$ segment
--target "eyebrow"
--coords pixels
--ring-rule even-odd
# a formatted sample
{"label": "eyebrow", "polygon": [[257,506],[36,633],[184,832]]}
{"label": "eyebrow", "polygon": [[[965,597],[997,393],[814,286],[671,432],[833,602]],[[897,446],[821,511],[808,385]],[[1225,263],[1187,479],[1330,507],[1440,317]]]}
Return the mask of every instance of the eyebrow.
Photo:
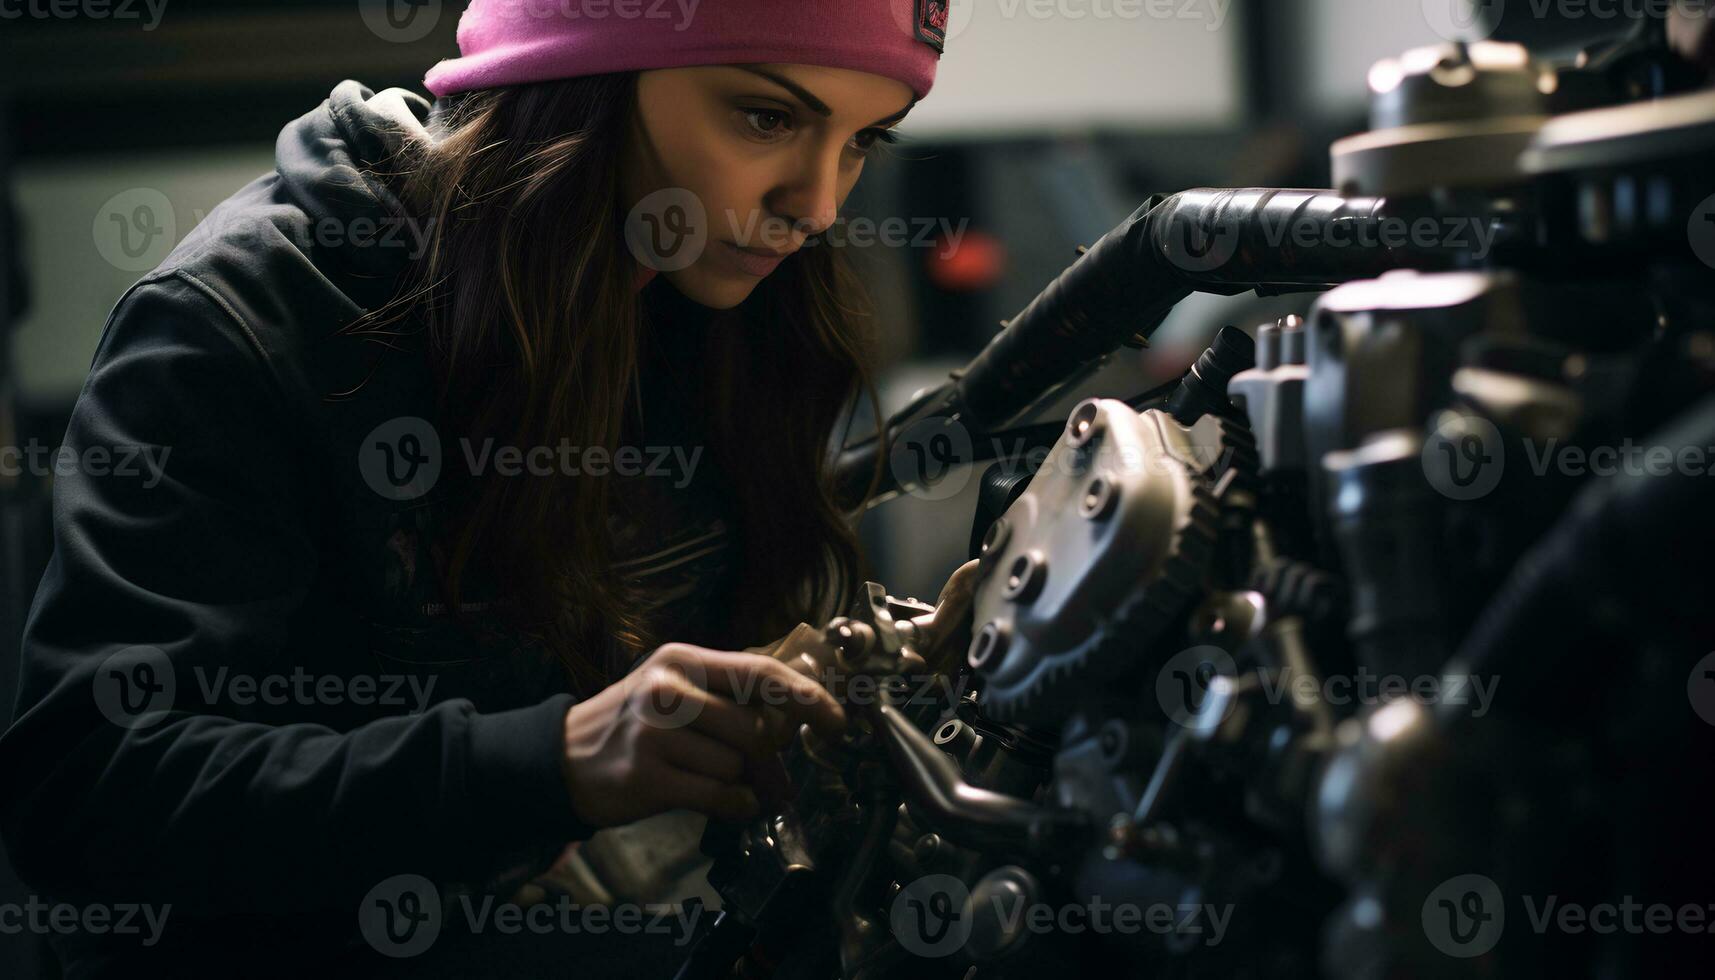
{"label": "eyebrow", "polygon": [[[824,117],[830,117],[833,111],[827,104],[806,89],[792,80],[775,72],[751,65],[735,65],[737,68],[764,78],[784,88],[815,112]],[[871,126],[885,126],[904,118],[916,104],[914,100],[898,112],[875,122]]]}

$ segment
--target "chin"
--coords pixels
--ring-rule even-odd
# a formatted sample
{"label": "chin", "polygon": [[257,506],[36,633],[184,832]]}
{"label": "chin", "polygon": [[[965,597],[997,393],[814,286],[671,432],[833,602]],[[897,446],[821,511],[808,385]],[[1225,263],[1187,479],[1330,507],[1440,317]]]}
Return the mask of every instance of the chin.
{"label": "chin", "polygon": [[754,290],[760,279],[732,277],[705,273],[694,266],[683,271],[662,274],[674,288],[687,298],[710,309],[725,310],[731,309],[742,303]]}

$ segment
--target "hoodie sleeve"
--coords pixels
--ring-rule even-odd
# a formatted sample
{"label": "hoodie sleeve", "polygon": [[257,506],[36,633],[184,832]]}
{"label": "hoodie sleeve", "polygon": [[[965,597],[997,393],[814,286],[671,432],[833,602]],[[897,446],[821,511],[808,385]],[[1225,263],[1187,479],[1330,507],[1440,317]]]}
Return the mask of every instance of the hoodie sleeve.
{"label": "hoodie sleeve", "polygon": [[[0,830],[22,877],[44,894],[169,902],[189,915],[357,907],[365,892],[392,875],[411,873],[454,888],[487,881],[592,832],[573,817],[560,766],[567,693],[522,709],[481,715],[464,699],[444,701],[417,715],[384,718],[344,731],[313,723],[270,725],[184,710],[155,711],[148,692],[191,681],[193,665],[263,673],[284,647],[288,619],[310,593],[320,560],[311,530],[313,490],[280,389],[241,323],[188,281],[170,277],[133,286],[111,316],[55,462],[54,550],[25,625],[17,720],[0,741]],[[154,450],[159,464],[125,476],[110,463],[130,446]]]}

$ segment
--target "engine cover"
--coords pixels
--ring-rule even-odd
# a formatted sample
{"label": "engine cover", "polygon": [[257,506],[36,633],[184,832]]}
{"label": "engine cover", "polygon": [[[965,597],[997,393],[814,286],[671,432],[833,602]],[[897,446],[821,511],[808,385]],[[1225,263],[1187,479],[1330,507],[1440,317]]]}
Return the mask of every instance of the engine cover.
{"label": "engine cover", "polygon": [[1160,410],[1137,412],[1120,400],[1091,399],[1079,404],[1024,494],[990,528],[984,540],[969,662],[984,680],[983,710],[1001,721],[1045,723],[1064,717],[1076,676],[1084,685],[1108,679],[1146,658],[1149,645],[1182,613],[1200,586],[1216,540],[1218,511],[1213,495],[1213,477],[1224,468],[1231,454],[1222,419],[1208,418],[1188,428]]}

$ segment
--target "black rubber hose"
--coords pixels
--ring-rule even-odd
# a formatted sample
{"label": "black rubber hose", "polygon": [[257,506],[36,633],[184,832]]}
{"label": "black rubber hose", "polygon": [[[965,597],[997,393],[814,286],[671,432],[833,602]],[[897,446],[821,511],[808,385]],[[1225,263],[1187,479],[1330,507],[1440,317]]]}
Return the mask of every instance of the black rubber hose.
{"label": "black rubber hose", "polygon": [[895,476],[884,471],[880,486],[869,488],[878,452],[922,419],[955,416],[974,439],[1010,426],[1133,336],[1149,337],[1178,303],[1196,291],[1230,295],[1257,288],[1317,289],[1406,267],[1430,271],[1456,266],[1462,259],[1455,248],[1402,241],[1377,231],[1410,220],[1408,215],[1387,213],[1388,201],[1378,198],[1347,198],[1328,190],[1242,189],[1198,189],[1148,201],[1108,233],[1044,289],[953,379],[894,415],[885,423],[883,441],[873,437],[843,450],[835,469],[836,492],[849,511],[897,492]]}
{"label": "black rubber hose", "polygon": [[1102,238],[1027,305],[967,366],[956,382],[964,423],[975,432],[1009,425],[1087,363],[1110,352],[1135,335],[1151,336],[1175,305],[1194,292],[1233,294],[1260,287],[1319,287],[1375,276],[1396,267],[1439,268],[1452,264],[1451,252],[1411,246],[1389,247],[1393,237],[1374,233],[1382,226],[1384,198],[1346,198],[1329,190],[1246,189],[1195,189],[1146,203]]}

